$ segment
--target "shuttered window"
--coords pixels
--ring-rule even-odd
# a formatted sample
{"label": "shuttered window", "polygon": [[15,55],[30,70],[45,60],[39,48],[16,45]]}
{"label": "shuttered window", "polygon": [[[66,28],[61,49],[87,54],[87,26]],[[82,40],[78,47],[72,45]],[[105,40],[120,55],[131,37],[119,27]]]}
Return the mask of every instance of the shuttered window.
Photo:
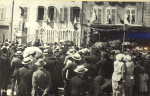
{"label": "shuttered window", "polygon": [[28,21],[28,7],[24,7],[24,16],[23,16],[25,21]]}
{"label": "shuttered window", "polygon": [[5,7],[4,6],[0,6],[0,20],[5,20]]}
{"label": "shuttered window", "polygon": [[126,13],[128,17],[124,19],[128,19],[126,20],[130,23],[128,24],[135,24],[136,20],[136,9],[134,8],[129,8],[131,9],[126,9]]}
{"label": "shuttered window", "polygon": [[60,21],[68,21],[68,8],[64,7],[65,8],[60,8]]}
{"label": "shuttered window", "polygon": [[117,20],[115,19],[117,19],[116,8],[109,8],[105,10],[107,10],[106,14],[107,12],[107,22],[105,23],[109,23],[109,19],[110,19],[112,24],[116,23]]}

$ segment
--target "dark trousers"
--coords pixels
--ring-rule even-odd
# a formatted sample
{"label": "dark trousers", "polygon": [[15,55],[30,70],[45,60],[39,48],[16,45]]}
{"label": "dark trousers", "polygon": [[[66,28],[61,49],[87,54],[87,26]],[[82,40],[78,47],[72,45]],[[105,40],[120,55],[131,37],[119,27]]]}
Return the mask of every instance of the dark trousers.
{"label": "dark trousers", "polygon": [[64,96],[71,96],[71,91],[70,84],[70,80],[65,80],[66,82],[64,86]]}

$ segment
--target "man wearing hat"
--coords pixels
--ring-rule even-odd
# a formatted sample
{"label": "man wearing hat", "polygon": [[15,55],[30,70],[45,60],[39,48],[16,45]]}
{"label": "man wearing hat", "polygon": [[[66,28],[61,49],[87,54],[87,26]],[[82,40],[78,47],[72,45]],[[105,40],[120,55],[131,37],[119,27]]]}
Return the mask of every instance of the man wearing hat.
{"label": "man wearing hat", "polygon": [[15,74],[14,72],[14,76],[18,77],[17,78],[17,83],[18,87],[17,96],[31,96],[32,86],[32,79],[33,71],[31,69],[31,65],[32,61],[30,57],[28,57],[22,60],[24,61],[22,63],[24,66],[20,68],[19,69]]}
{"label": "man wearing hat", "polygon": [[77,67],[74,71],[76,74],[77,72],[77,75],[73,77],[70,81],[70,83],[71,95],[69,96],[86,96],[86,89],[85,91],[86,86],[86,82],[84,77],[85,73],[89,70],[82,65],[80,65],[78,66]]}
{"label": "man wearing hat", "polygon": [[2,53],[0,57],[0,78],[1,80],[0,89],[4,89],[3,90],[2,94],[6,94],[7,90],[7,88],[11,74],[9,73],[11,73],[10,70],[10,62],[7,49],[5,48],[7,47],[3,48],[2,49]]}
{"label": "man wearing hat", "polygon": [[32,96],[38,96],[36,95],[41,96],[48,96],[50,88],[52,87],[51,77],[48,71],[47,71],[42,67],[47,64],[45,63],[47,62],[43,62],[45,61],[41,58],[39,59],[38,60],[35,64],[38,66],[38,70],[33,73],[32,80],[32,87],[33,85],[32,92]]}
{"label": "man wearing hat", "polygon": [[[149,53],[145,56],[145,60],[143,66],[145,68],[145,72],[149,75],[147,76],[150,77],[150,53]],[[149,95],[148,96],[150,95],[150,81],[148,81],[148,93]]]}
{"label": "man wearing hat", "polygon": [[[70,94],[68,90],[68,85],[71,83],[69,83],[72,77],[73,77],[77,74],[74,72],[74,69],[79,65],[80,65],[81,58],[79,54],[78,53],[74,53],[76,54],[72,55],[72,60],[73,62],[68,64],[68,65],[64,67],[66,68],[63,68],[62,72],[62,76],[63,80],[67,79],[66,80],[65,83],[66,81],[65,88],[66,92],[65,93],[66,95],[64,96],[70,96]],[[66,79],[64,74],[66,71],[67,71],[68,69],[68,76]]]}
{"label": "man wearing hat", "polygon": [[15,82],[17,78],[17,77],[14,76],[16,72],[17,72],[19,68],[23,67],[22,62],[22,51],[18,51],[15,53],[15,57],[12,59],[11,64],[11,70],[12,78],[12,82],[11,91],[12,91],[11,95],[13,95],[14,92],[14,88]]}
{"label": "man wearing hat", "polygon": [[50,91],[51,93],[49,94],[55,94],[55,96],[58,96],[58,76],[57,65],[58,65],[56,61],[56,58],[53,57],[53,52],[51,51],[49,51],[49,53],[46,51],[44,51],[43,56],[45,63],[46,61],[46,65],[44,65],[44,68],[51,74],[52,86],[52,87]]}

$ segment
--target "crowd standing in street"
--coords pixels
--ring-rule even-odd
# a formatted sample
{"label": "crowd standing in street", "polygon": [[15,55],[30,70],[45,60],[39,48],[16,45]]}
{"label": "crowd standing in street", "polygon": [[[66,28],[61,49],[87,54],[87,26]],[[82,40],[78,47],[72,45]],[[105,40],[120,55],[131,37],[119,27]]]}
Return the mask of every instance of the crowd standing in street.
{"label": "crowd standing in street", "polygon": [[99,47],[79,47],[70,45],[66,45],[65,43],[58,44],[56,41],[54,44],[48,44],[50,43],[44,44],[40,43],[40,40],[37,40],[34,44],[28,43],[26,45],[22,45],[12,41],[7,41],[0,45],[0,82],[1,96],[7,96],[7,91],[9,84],[11,87],[11,96],[14,96],[15,91],[17,96],[48,96],[52,95],[59,96],[59,87],[64,87],[64,96],[102,96],[107,93],[107,96],[111,96],[111,92],[113,96],[150,96],[150,52],[145,53],[139,52],[135,52],[131,53],[129,49],[125,46],[123,52],[119,47],[109,46],[103,48],[103,46]]}

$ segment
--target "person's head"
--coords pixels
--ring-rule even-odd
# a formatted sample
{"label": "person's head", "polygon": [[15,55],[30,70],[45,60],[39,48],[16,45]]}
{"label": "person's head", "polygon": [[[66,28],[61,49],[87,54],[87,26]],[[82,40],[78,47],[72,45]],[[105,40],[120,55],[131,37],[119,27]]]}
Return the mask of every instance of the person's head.
{"label": "person's head", "polygon": [[36,65],[39,67],[44,67],[42,66],[46,65],[46,61],[45,63],[43,58],[39,58],[35,64]]}
{"label": "person's head", "polygon": [[22,51],[17,51],[15,54],[16,57],[21,59],[22,57]]}
{"label": "person's head", "polygon": [[116,55],[116,60],[121,61],[124,59],[124,54],[120,54]]}
{"label": "person's head", "polygon": [[89,70],[82,65],[78,65],[76,69],[73,71],[75,72],[79,75],[83,77],[85,75],[85,71],[86,72]]}
{"label": "person's head", "polygon": [[22,64],[25,66],[27,66],[31,68],[32,60],[30,57],[26,57],[28,58],[24,58]]}
{"label": "person's head", "polygon": [[73,62],[79,63],[81,61],[81,57],[80,54],[76,53],[73,55],[72,56]]}

